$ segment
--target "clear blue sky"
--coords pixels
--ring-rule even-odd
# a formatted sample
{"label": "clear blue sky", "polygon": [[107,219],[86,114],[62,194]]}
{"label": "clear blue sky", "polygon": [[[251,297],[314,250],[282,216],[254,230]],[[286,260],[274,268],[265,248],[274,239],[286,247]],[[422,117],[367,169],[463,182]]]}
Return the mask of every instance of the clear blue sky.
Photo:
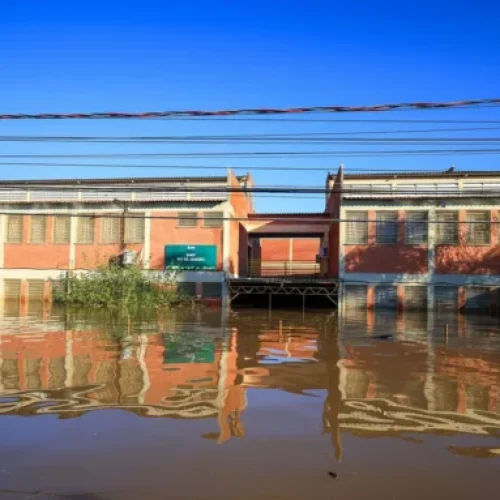
{"label": "clear blue sky", "polygon": [[[500,96],[500,5],[494,1],[457,2],[423,1],[418,2],[262,1],[100,1],[2,0],[0,15],[0,112],[136,111],[178,109],[216,109],[250,107],[284,107],[339,104],[350,105],[422,100],[449,100]],[[416,128],[408,125],[374,124],[189,121],[154,121],[0,122],[0,135],[151,135],[327,132]],[[497,156],[456,156],[371,158],[195,159],[134,160],[127,163],[204,165],[269,166],[323,167],[334,171],[341,161],[348,168],[444,169],[453,164],[462,169],[500,168]],[[285,146],[229,145],[115,145],[0,143],[3,154],[62,154],[134,152],[281,151]],[[201,174],[191,170],[44,168],[0,165],[2,178],[97,177]],[[353,118],[500,119],[500,108],[479,109],[425,112],[402,112],[380,115],[348,115]],[[256,184],[324,185],[323,172],[255,172]],[[266,198],[258,201],[259,210],[322,210],[322,200],[297,199],[285,202]],[[437,134],[442,137],[499,136],[496,131]],[[342,150],[343,146],[286,146],[287,150]],[[204,172],[215,175],[223,171]]]}

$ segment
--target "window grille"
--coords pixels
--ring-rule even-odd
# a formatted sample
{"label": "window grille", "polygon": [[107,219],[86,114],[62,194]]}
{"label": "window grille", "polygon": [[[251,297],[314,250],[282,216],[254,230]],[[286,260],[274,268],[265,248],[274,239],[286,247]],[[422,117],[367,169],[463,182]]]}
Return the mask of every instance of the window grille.
{"label": "window grille", "polygon": [[396,244],[398,241],[398,212],[377,212],[376,217],[376,244]]}
{"label": "window grille", "polygon": [[120,217],[103,217],[101,220],[101,243],[106,244],[115,244],[120,243]]}
{"label": "window grille", "polygon": [[435,307],[436,311],[458,311],[458,288],[451,286],[436,286],[434,289],[434,293]]}
{"label": "window grille", "polygon": [[129,217],[125,219],[125,243],[143,243],[144,239],[145,221],[144,214],[134,214],[134,217]]}
{"label": "window grille", "polygon": [[78,217],[77,219],[78,223],[77,228],[77,243],[82,244],[94,244],[94,217],[88,216],[90,217]]}
{"label": "window grille", "polygon": [[449,212],[451,211],[443,212],[436,212],[436,222],[435,226],[436,244],[441,244],[456,245],[458,242],[458,212]]}
{"label": "window grille", "polygon": [[406,212],[405,237],[405,242],[409,244],[426,244],[428,239],[428,216],[427,212]]}
{"label": "window grille", "polygon": [[358,211],[356,212],[347,212],[346,215],[347,220],[346,227],[346,244],[368,244],[368,212],[364,211]]}
{"label": "window grille", "polygon": [[42,215],[35,215],[31,217],[30,232],[30,242],[36,244],[42,244],[46,242],[46,216]]}
{"label": "window grille", "polygon": [[210,227],[214,228],[223,226],[223,219],[224,215],[223,212],[205,212],[204,215],[204,227]]}
{"label": "window grille", "polygon": [[53,222],[53,243],[58,244],[64,244],[70,242],[70,217],[64,216],[55,216]]}
{"label": "window grille", "polygon": [[490,244],[491,239],[490,234],[490,211],[479,211],[477,212],[467,212],[467,238],[467,244],[472,245],[485,245]]}
{"label": "window grille", "polygon": [[178,226],[181,227],[197,227],[197,213],[195,212],[184,212],[178,214]]}
{"label": "window grille", "polygon": [[23,235],[23,216],[19,215],[9,215],[7,223],[7,243],[22,243]]}

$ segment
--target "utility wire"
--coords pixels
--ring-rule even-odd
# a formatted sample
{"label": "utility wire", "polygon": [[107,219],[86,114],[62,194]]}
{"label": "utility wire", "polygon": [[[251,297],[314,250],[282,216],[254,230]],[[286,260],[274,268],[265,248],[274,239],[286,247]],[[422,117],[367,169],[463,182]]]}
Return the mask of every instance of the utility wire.
{"label": "utility wire", "polygon": [[303,157],[314,156],[318,157],[367,156],[398,156],[415,155],[464,154],[496,154],[500,152],[500,149],[432,149],[428,150],[380,150],[358,151],[305,151],[295,152],[291,151],[271,152],[260,151],[236,152],[213,152],[191,153],[122,153],[100,154],[1,154],[0,158],[6,159],[10,158],[14,159],[21,158],[97,158],[163,158],[167,157],[174,158],[191,158],[224,157],[242,158],[251,157],[278,157],[282,158],[293,157]]}
{"label": "utility wire", "polygon": [[425,110],[459,108],[486,106],[496,106],[500,104],[500,98],[484,98],[445,102],[418,102],[396,103],[366,106],[317,106],[286,108],[263,108],[222,110],[212,111],[204,110],[158,111],[134,113],[126,112],[72,113],[49,113],[27,114],[23,113],[7,114],[0,114],[0,120],[19,120],[34,119],[38,120],[71,119],[123,119],[138,118],[142,119],[172,117],[181,117],[188,116],[193,117],[218,116],[253,115],[271,115],[317,113],[375,112],[385,112],[399,110]]}
{"label": "utility wire", "polygon": [[[21,167],[46,167],[63,168],[68,167],[91,168],[134,169],[170,169],[185,170],[189,169],[196,170],[226,170],[230,168],[233,170],[270,171],[319,171],[323,172],[331,170],[331,167],[300,167],[286,166],[282,167],[264,166],[257,166],[247,167],[243,166],[213,165],[151,165],[137,164],[133,165],[119,164],[114,164],[62,163],[59,164],[51,162],[0,162],[0,166]],[[388,173],[395,172],[399,173],[414,172],[414,170],[394,169],[387,168],[383,169],[362,168],[350,167],[349,172]],[[432,174],[444,172],[441,170],[419,170],[419,173],[427,173]]]}
{"label": "utility wire", "polygon": [[102,143],[155,142],[184,141],[196,141],[200,140],[213,141],[219,140],[221,141],[269,139],[284,139],[323,138],[343,136],[370,135],[390,134],[415,133],[458,132],[493,130],[499,130],[500,126],[493,127],[474,127],[415,129],[367,131],[337,132],[286,133],[278,134],[274,133],[227,135],[187,135],[165,136],[50,136],[8,135],[0,136],[0,142],[91,142]]}

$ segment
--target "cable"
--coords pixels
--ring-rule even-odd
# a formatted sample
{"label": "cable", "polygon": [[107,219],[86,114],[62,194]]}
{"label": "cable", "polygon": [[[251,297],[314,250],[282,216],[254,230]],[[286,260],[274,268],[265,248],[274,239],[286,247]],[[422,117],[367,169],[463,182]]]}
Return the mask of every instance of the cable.
{"label": "cable", "polygon": [[492,130],[499,130],[500,126],[494,127],[445,128],[397,130],[367,131],[339,132],[265,134],[216,135],[140,136],[32,136],[20,135],[0,136],[0,142],[78,142],[115,143],[158,142],[181,141],[226,141],[268,139],[298,139],[322,139],[332,136],[368,135],[412,133],[457,132]]}
{"label": "cable", "polygon": [[204,110],[160,111],[133,113],[112,112],[90,113],[49,113],[27,114],[21,113],[0,115],[0,120],[11,120],[34,119],[41,120],[64,119],[121,119],[138,118],[142,119],[172,117],[182,117],[187,116],[194,117],[217,116],[256,115],[294,114],[315,113],[335,113],[358,112],[384,112],[409,109],[422,110],[457,108],[484,106],[500,104],[500,98],[483,98],[478,99],[444,102],[417,102],[385,104],[368,106],[325,106],[282,108],[263,108],[209,111]]}
{"label": "cable", "polygon": [[[326,223],[378,223],[373,219],[351,219],[331,218],[327,213],[323,216],[304,217],[276,215],[268,214],[254,214],[258,217],[225,217],[223,216],[213,217],[182,215],[184,216],[148,215],[131,212],[123,213],[103,213],[90,212],[86,213],[58,212],[49,212],[39,213],[11,211],[0,211],[0,215],[13,216],[38,216],[67,217],[100,219],[102,218],[167,220],[192,220],[196,221],[200,220],[244,222],[254,222],[271,221],[275,222]],[[440,221],[436,220],[418,221],[396,220],[392,221],[377,221],[387,225],[405,224],[408,223],[412,225],[436,224],[458,225],[464,224],[471,225],[478,224],[482,225],[489,224],[490,226],[500,224],[495,222],[475,221]],[[203,211],[203,209],[192,209],[193,212]],[[187,227],[184,229],[197,229],[197,227]]]}
{"label": "cable", "polygon": [[298,152],[287,151],[279,152],[216,152],[190,153],[122,153],[98,154],[1,154],[0,158],[71,158],[138,158],[147,157],[166,158],[164,157],[179,158],[231,157],[235,158],[258,157],[280,157],[285,158],[291,156],[293,157],[322,156],[326,157],[331,156],[343,157],[341,156],[383,156],[390,155],[394,156],[409,155],[458,154],[496,154],[500,152],[500,149],[440,149],[434,150],[385,150],[379,151],[375,150],[369,151],[320,151]]}
{"label": "cable", "polygon": [[[137,164],[133,165],[113,164],[96,164],[74,163],[63,163],[59,164],[51,162],[0,162],[0,166],[6,166],[17,167],[21,166],[34,167],[51,167],[58,168],[75,167],[86,168],[139,169],[179,169],[184,170],[188,169],[205,170],[228,170],[228,168],[235,170],[270,171],[322,171],[320,172],[330,171],[331,167],[280,167],[254,166],[250,167],[240,166],[202,165],[151,165]],[[362,168],[350,167],[349,172],[388,173],[394,172],[403,173],[407,172],[414,173],[414,170],[394,169],[387,168],[383,169]],[[435,174],[444,172],[441,170],[420,170],[419,174],[424,173]]]}

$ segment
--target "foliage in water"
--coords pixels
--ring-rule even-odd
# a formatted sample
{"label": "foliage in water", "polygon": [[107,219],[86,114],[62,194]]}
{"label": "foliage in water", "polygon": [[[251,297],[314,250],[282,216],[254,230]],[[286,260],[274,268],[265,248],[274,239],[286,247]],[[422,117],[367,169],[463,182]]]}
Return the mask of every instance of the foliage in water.
{"label": "foliage in water", "polygon": [[54,287],[53,300],[57,303],[90,307],[94,308],[123,309],[130,311],[150,308],[155,309],[172,307],[185,303],[188,299],[179,294],[174,285],[175,280],[173,276],[160,273],[146,273],[137,266],[123,267],[116,265],[100,267],[93,271],[86,273],[73,273],[61,280],[58,286]]}

